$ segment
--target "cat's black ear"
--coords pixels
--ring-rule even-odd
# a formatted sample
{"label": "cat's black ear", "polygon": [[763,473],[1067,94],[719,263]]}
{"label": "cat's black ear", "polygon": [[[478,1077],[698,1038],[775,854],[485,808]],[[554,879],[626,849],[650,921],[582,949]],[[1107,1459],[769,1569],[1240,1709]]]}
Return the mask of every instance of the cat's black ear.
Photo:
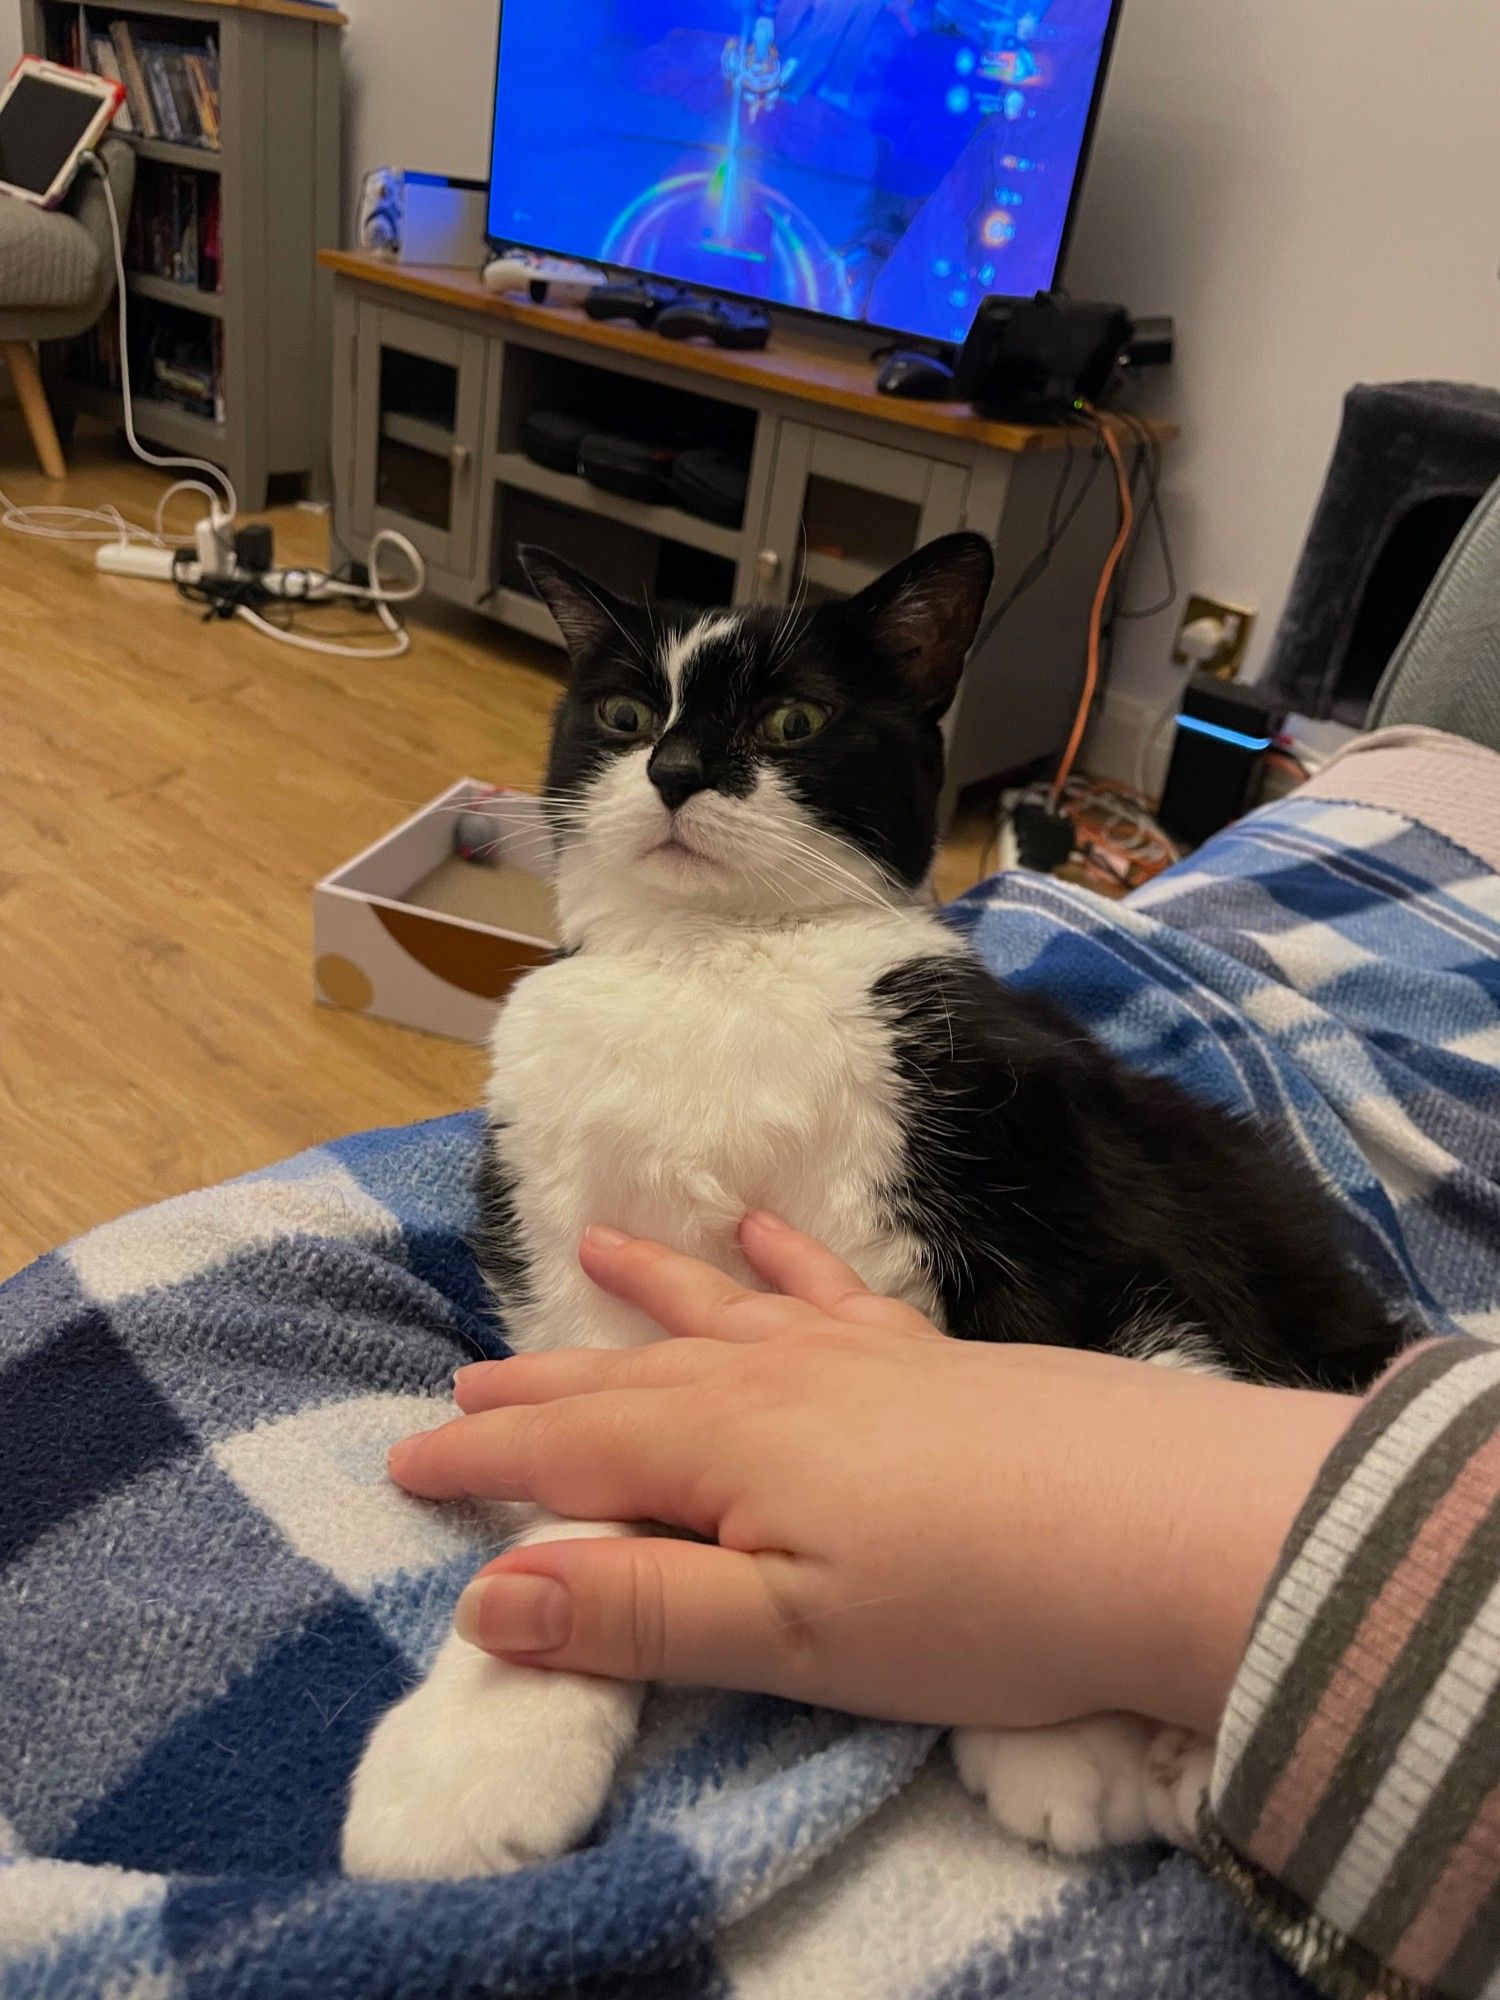
{"label": "cat's black ear", "polygon": [[959,532],[932,542],[902,561],[844,605],[844,615],[859,622],[868,638],[902,673],[918,701],[940,714],[951,704],[994,578],[994,557],[989,543],[977,533]]}
{"label": "cat's black ear", "polygon": [[573,661],[579,661],[625,629],[630,610],[621,599],[555,554],[534,545],[524,545],[516,551],[527,577],[553,615]]}

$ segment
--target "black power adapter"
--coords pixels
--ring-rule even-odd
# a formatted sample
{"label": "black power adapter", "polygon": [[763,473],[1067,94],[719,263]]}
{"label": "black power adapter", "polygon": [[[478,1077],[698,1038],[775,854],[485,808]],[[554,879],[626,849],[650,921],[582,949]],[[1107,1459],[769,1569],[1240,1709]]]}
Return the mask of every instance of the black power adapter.
{"label": "black power adapter", "polygon": [[1263,760],[1287,714],[1254,685],[1227,681],[1199,672],[1187,685],[1179,709],[1172,757],[1157,817],[1164,829],[1178,842],[1194,847],[1250,808]]}
{"label": "black power adapter", "polygon": [[274,565],[273,529],[266,523],[250,523],[237,530],[234,543],[236,565],[239,571],[255,575],[265,575]]}

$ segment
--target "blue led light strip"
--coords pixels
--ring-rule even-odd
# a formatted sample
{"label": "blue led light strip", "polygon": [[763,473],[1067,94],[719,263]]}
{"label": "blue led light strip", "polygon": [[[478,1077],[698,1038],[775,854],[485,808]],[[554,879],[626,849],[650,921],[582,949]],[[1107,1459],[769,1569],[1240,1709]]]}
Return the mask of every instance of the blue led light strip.
{"label": "blue led light strip", "polygon": [[1270,749],[1273,739],[1269,736],[1255,736],[1217,724],[1207,720],[1179,713],[1176,718],[1178,727],[1239,748],[1259,753]]}

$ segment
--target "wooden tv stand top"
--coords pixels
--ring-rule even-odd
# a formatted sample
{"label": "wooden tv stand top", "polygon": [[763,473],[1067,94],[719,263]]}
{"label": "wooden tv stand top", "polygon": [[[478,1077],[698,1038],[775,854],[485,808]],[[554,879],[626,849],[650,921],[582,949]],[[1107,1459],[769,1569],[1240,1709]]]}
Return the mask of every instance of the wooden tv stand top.
{"label": "wooden tv stand top", "polygon": [[[534,305],[488,291],[477,274],[451,268],[401,264],[368,252],[322,251],[319,263],[339,277],[471,312],[511,325],[564,336],[605,356],[612,353],[662,364],[669,361],[686,374],[867,418],[896,429],[942,435],[1010,454],[1030,454],[1086,445],[1094,434],[1085,426],[1034,426],[984,420],[967,404],[913,401],[877,394],[869,358],[778,328],[769,347],[758,351],[738,352],[692,342],[673,343],[623,322],[593,322],[580,309]],[[1176,438],[1179,427],[1168,421],[1134,418],[1131,425],[1162,444]]]}

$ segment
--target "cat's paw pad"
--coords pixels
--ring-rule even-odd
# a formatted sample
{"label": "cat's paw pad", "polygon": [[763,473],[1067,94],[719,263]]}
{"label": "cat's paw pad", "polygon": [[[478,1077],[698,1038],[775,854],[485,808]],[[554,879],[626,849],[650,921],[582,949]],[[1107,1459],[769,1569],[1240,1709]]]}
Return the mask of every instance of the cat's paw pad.
{"label": "cat's paw pad", "polygon": [[1146,1797],[1148,1755],[1161,1728],[1134,1716],[1112,1715],[1032,1730],[958,1729],[951,1739],[957,1773],[965,1787],[985,1802],[993,1818],[1006,1832],[1058,1854],[1076,1856],[1163,1836],[1154,1821]]}
{"label": "cat's paw pad", "polygon": [[454,1639],[447,1643],[431,1678],[381,1718],[356,1771],[342,1837],[342,1866],[350,1876],[384,1879],[453,1879],[504,1873],[558,1856],[584,1837],[605,1802],[620,1755],[634,1732],[640,1693],[619,1684],[507,1666]]}

